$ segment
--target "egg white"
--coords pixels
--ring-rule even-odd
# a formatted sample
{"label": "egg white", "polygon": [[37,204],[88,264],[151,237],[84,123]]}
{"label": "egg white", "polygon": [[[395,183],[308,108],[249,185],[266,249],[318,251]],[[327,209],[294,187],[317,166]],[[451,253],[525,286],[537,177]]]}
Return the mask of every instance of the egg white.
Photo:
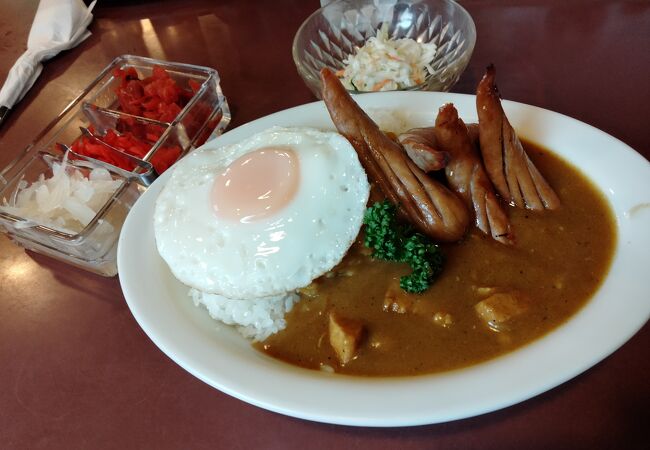
{"label": "egg white", "polygon": [[[369,194],[369,183],[352,145],[340,134],[307,128],[286,128],[274,127],[233,145],[219,148],[205,146],[188,155],[174,166],[172,175],[156,201],[154,216],[154,230],[158,251],[176,278],[186,285],[207,293],[218,294],[235,300],[276,295],[305,286],[340,262],[358,234]],[[231,163],[243,155],[263,147],[290,145],[299,158],[300,178],[297,193],[285,208],[275,214],[250,224],[220,219],[213,210],[210,196],[215,178]]]}

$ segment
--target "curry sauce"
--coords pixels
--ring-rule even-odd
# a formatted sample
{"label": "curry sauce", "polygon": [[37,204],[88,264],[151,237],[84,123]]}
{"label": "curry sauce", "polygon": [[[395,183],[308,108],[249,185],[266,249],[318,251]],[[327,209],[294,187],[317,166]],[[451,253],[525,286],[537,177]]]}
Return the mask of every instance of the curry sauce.
{"label": "curry sauce", "polygon": [[[593,184],[576,169],[547,150],[529,143],[524,143],[527,153],[559,195],[562,205],[557,211],[535,212],[509,207],[507,211],[516,237],[516,244],[511,247],[498,243],[474,229],[459,243],[442,245],[446,260],[444,271],[424,294],[408,294],[398,289],[399,278],[410,270],[406,265],[374,260],[360,241],[355,243],[339,266],[303,291],[303,298],[287,316],[287,328],[255,345],[261,351],[292,364],[314,369],[331,369],[340,373],[373,376],[417,375],[465,367],[506,353],[538,338],[565,322],[589,300],[606,276],[615,249],[616,231],[614,219],[606,200]],[[340,364],[328,340],[328,318],[331,311],[339,315],[362,322],[366,331],[355,358],[344,365]],[[494,327],[478,314],[475,306],[493,292],[515,293],[525,305],[524,310],[501,327]]]}

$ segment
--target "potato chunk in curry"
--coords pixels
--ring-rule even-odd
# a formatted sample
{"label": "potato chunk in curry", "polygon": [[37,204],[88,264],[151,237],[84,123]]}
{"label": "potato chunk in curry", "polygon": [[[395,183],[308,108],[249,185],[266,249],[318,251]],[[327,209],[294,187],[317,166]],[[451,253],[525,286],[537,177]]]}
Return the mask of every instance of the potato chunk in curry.
{"label": "potato chunk in curry", "polygon": [[528,310],[528,301],[526,297],[519,293],[515,292],[498,292],[491,295],[474,306],[475,310],[480,318],[483,319],[490,328],[496,331],[501,331],[505,330],[509,321],[513,318],[522,314]]}
{"label": "potato chunk in curry", "polygon": [[342,317],[335,312],[330,312],[329,317],[329,338],[330,344],[335,351],[337,357],[341,365],[345,365],[354,358],[358,349],[364,333],[364,327],[361,321]]}

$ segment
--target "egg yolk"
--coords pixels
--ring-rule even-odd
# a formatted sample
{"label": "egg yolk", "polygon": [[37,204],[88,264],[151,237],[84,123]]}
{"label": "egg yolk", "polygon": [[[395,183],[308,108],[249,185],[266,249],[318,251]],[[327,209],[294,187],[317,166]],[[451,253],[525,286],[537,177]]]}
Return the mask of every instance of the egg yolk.
{"label": "egg yolk", "polygon": [[246,154],[235,160],[215,179],[212,191],[212,203],[216,215],[221,218],[244,223],[253,222],[276,213],[283,209],[295,196],[300,181],[299,161],[295,151],[289,146],[270,146],[261,148]]}

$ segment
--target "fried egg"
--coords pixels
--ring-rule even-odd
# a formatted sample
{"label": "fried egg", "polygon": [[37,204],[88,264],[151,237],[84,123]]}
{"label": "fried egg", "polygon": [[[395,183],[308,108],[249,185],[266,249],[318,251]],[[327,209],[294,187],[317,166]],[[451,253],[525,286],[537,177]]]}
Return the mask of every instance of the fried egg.
{"label": "fried egg", "polygon": [[154,216],[154,232],[158,251],[176,278],[186,285],[204,292],[235,299],[257,298],[281,294],[305,286],[340,262],[359,232],[369,194],[369,183],[355,151],[349,142],[337,133],[307,128],[286,128],[274,127],[229,146],[218,148],[207,145],[188,155],[174,166],[172,175],[156,201]]}

